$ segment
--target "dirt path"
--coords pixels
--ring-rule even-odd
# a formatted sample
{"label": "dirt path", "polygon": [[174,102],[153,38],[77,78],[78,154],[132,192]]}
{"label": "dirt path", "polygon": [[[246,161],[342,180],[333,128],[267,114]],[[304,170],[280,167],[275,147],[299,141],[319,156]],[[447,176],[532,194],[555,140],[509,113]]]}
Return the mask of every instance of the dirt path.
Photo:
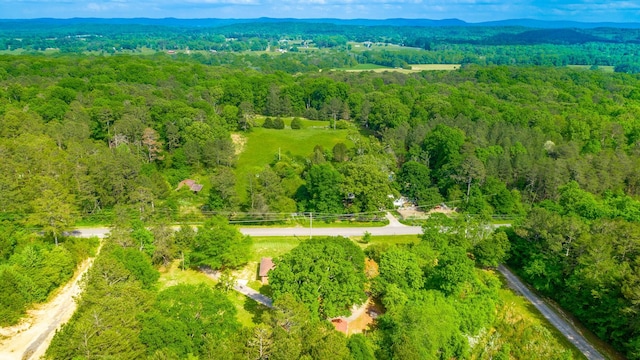
{"label": "dirt path", "polygon": [[6,328],[0,328],[0,360],[21,360],[38,359],[43,356],[51,341],[56,331],[63,324],[67,322],[76,310],[77,304],[74,299],[81,291],[79,282],[94,261],[92,257],[83,262],[70,282],[66,284],[50,302],[38,305],[35,309],[29,311],[23,322],[15,326]]}
{"label": "dirt path", "polygon": [[535,306],[546,319],[555,327],[590,360],[604,360],[605,358],[570,324],[549,307],[545,302],[527,288],[522,281],[507,268],[501,264],[497,269],[506,279],[510,287],[520,293]]}

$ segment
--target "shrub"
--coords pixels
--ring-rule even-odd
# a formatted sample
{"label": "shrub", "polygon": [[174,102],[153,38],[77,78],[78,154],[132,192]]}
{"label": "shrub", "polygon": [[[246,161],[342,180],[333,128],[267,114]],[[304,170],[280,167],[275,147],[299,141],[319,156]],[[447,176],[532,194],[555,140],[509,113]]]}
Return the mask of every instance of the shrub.
{"label": "shrub", "polygon": [[267,117],[264,122],[262,127],[265,128],[275,128],[274,121],[272,118]]}
{"label": "shrub", "polygon": [[291,128],[294,129],[302,129],[302,121],[301,119],[296,117],[297,118],[292,119],[291,124]]}

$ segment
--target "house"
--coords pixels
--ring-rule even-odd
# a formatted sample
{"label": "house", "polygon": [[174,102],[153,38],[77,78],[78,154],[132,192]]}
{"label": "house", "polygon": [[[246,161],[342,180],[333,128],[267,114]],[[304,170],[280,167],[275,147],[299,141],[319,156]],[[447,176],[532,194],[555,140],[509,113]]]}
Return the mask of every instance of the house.
{"label": "house", "polygon": [[178,184],[177,190],[181,189],[181,188],[186,186],[187,187],[196,194],[202,190],[203,186],[202,184],[198,184],[194,181],[196,180],[189,179],[185,179]]}
{"label": "house", "polygon": [[341,317],[337,318],[331,319],[331,322],[334,326],[336,330],[345,334],[347,334],[348,330],[348,323],[346,319]]}
{"label": "house", "polygon": [[260,278],[263,285],[268,284],[268,272],[274,268],[275,266],[272,260],[272,258],[268,257],[263,257],[260,262],[259,273]]}

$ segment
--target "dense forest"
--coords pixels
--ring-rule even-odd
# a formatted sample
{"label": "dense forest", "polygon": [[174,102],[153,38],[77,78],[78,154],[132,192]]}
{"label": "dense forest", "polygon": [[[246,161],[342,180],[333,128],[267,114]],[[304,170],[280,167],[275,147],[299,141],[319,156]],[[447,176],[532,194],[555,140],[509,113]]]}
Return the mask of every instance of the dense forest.
{"label": "dense forest", "polygon": [[[498,296],[500,281],[490,269],[505,261],[536,289],[557,301],[600,337],[632,359],[640,359],[639,289],[640,277],[640,76],[536,63],[537,49],[559,49],[568,54],[638,46],[629,41],[566,44],[504,45],[528,60],[512,65],[478,64],[470,61],[456,71],[343,72],[330,69],[392,54],[383,50],[353,54],[341,45],[323,53],[249,54],[245,53],[63,54],[0,54],[0,325],[15,324],[32,303],[45,301],[52,290],[68,280],[77,264],[96,253],[99,244],[67,236],[75,224],[105,224],[113,227],[84,283],[85,289],[73,319],[57,334],[47,354],[51,358],[209,358],[214,357],[271,359],[312,358],[407,358],[572,358],[545,329],[513,318]],[[229,272],[248,263],[253,239],[241,235],[228,221],[284,220],[289,214],[314,212],[322,220],[378,218],[401,195],[425,209],[444,203],[458,211],[456,217],[434,216],[424,223],[424,234],[414,244],[358,246],[344,238],[303,241],[291,252],[276,258],[270,288],[275,308],[256,310],[252,326],[239,323],[229,297]],[[340,137],[329,146],[319,140],[308,153],[266,153],[266,162],[248,169],[242,166],[242,140],[258,134],[266,138],[279,136],[300,137],[315,129]],[[371,331],[346,337],[334,331],[327,318],[338,316],[371,295],[386,310]],[[190,284],[170,286],[160,282],[158,270],[178,260],[183,268],[207,267],[224,273],[216,288]],[[487,44],[467,42],[447,47],[456,57],[468,50],[501,49]],[[511,230],[482,231],[494,216],[513,218]],[[186,226],[174,233],[168,226],[195,218],[204,221],[196,231]],[[196,179],[204,186],[198,193],[179,185],[184,179]],[[522,347],[528,336],[543,340],[534,351]],[[589,30],[588,37],[605,38],[608,30]],[[512,30],[512,41],[526,41],[527,36]],[[403,50],[392,56],[402,60]]]}

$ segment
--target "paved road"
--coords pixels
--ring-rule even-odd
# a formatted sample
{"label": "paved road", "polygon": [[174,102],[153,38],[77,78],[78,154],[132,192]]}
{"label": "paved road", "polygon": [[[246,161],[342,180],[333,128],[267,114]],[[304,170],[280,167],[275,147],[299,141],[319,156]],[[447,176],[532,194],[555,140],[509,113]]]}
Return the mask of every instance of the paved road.
{"label": "paved road", "polygon": [[[336,228],[322,227],[318,228],[298,227],[272,227],[264,228],[260,227],[252,228],[239,228],[240,232],[247,235],[262,237],[287,236],[307,237],[312,236],[343,236],[347,237],[354,236],[362,236],[367,232],[374,236],[383,235],[417,235],[422,234],[422,228],[418,226],[408,226],[402,224],[390,214],[386,214],[389,221],[389,225],[382,227],[352,227]],[[96,236],[103,239],[109,232],[109,228],[82,228],[76,230],[77,236],[84,237],[89,237]]]}
{"label": "paved road", "polygon": [[590,360],[596,360],[605,359],[578,331],[563,318],[554,311],[541,299],[527,288],[523,282],[507,268],[500,264],[498,271],[503,274],[511,288],[519,292],[533,304],[551,324],[555,327]]}
{"label": "paved road", "polygon": [[[363,236],[366,231],[375,236],[380,235],[413,235],[422,234],[422,228],[417,226],[404,226],[400,227],[386,226],[384,227],[366,227],[344,228],[312,228],[312,229],[301,227],[273,228],[239,228],[240,232],[247,235],[262,237],[289,236],[307,237],[312,236]],[[91,237],[96,236],[103,239],[109,232],[110,228],[83,228],[76,230],[80,233],[76,236],[83,237]]]}
{"label": "paved road", "polygon": [[[298,237],[321,236],[343,236],[347,237],[356,236],[362,236],[367,232],[374,236],[413,235],[418,235],[422,234],[422,228],[419,226],[408,226],[401,223],[391,214],[387,212],[386,217],[389,221],[388,225],[381,227],[343,227],[339,228],[323,227],[263,227],[239,228],[240,232],[246,235],[261,237],[271,237],[294,236]],[[73,233],[80,237],[89,237],[96,236],[103,239],[109,232],[109,228],[99,227],[97,228],[83,228],[75,230]],[[493,229],[502,226],[510,226],[510,224],[488,225]],[[175,229],[180,228],[176,226]]]}

